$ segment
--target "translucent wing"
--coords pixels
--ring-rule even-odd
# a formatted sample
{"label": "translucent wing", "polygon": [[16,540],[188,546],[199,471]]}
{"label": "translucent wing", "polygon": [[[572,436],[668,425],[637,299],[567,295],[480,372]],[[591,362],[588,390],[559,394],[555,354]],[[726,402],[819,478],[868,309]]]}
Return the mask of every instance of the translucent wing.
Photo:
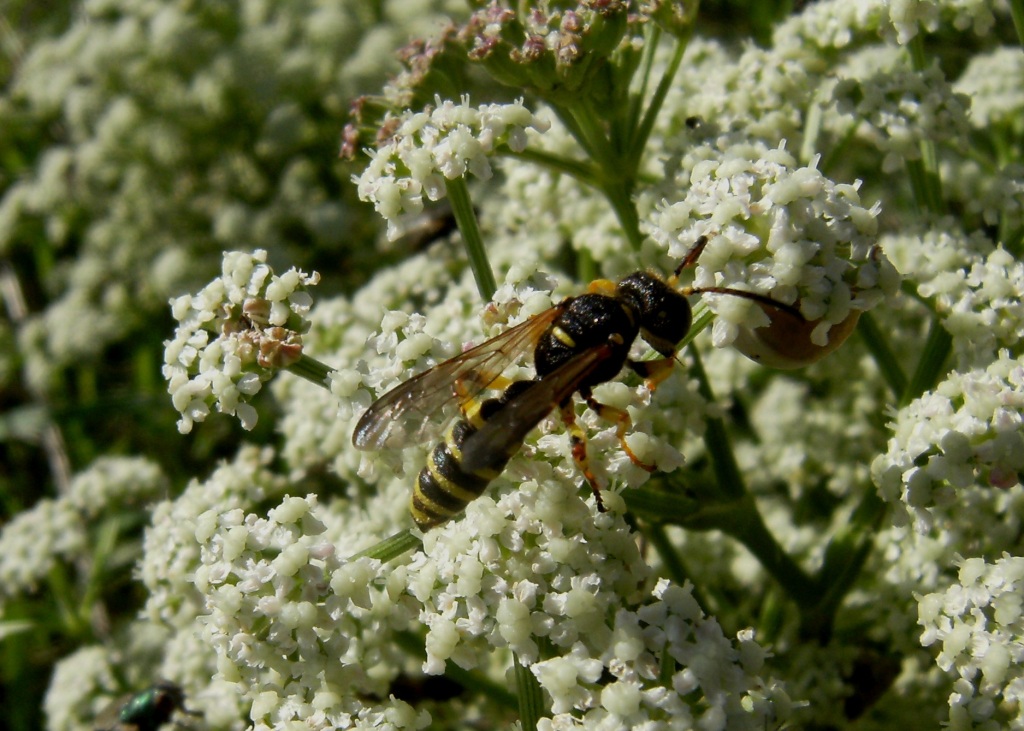
{"label": "translucent wing", "polygon": [[[132,694],[126,694],[107,704],[96,718],[94,724],[94,731],[119,731],[126,729],[125,725],[120,723],[120,716],[122,709],[132,698]],[[134,728],[133,726],[127,726],[128,730]]]}
{"label": "translucent wing", "polygon": [[586,350],[574,357],[521,393],[515,396],[499,410],[488,418],[480,428],[465,441],[462,448],[461,470],[468,473],[492,467],[496,459],[516,450],[531,430],[556,406],[572,395],[578,388],[581,382],[599,365],[613,353],[610,345],[604,344]]}
{"label": "translucent wing", "polygon": [[353,446],[366,450],[400,447],[421,442],[437,434],[446,421],[441,413],[451,402],[458,400],[469,401],[495,381],[510,364],[532,349],[551,323],[565,308],[559,304],[464,353],[439,364],[392,389],[372,404],[360,419],[353,433]]}

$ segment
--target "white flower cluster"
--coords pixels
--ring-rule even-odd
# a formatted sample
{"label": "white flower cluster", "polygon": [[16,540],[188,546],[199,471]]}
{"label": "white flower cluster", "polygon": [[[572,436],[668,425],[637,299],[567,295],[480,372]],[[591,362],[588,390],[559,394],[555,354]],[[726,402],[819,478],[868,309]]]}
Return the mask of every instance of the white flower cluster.
{"label": "white flower cluster", "polygon": [[594,515],[566,482],[548,479],[528,480],[496,502],[486,496],[470,503],[465,521],[433,530],[426,536],[424,551],[399,571],[411,594],[424,606],[419,619],[428,626],[426,672],[441,673],[447,661],[472,669],[497,648],[508,647],[533,673],[553,703],[544,729],[594,728],[759,729],[770,719],[784,720],[789,710],[785,695],[759,678],[765,654],[748,633],[730,642],[714,619],[706,617],[687,589],[660,580],[652,595],[643,586],[650,572],[622,518],[609,513]]}
{"label": "white flower cluster", "polygon": [[935,388],[899,411],[887,451],[872,463],[872,476],[883,499],[901,509],[893,515],[897,523],[904,523],[913,515],[918,530],[925,533],[939,520],[956,520],[959,491],[979,486],[1006,489],[1018,484],[1024,464],[1024,359],[1011,357],[1005,352],[987,368],[952,374]]}
{"label": "white flower cluster", "polygon": [[192,623],[204,600],[195,587],[192,577],[199,560],[200,548],[196,536],[201,516],[211,516],[241,508],[248,510],[280,496],[286,489],[287,481],[269,471],[267,465],[273,457],[272,450],[246,446],[240,450],[232,461],[222,464],[206,480],[193,480],[175,500],[160,503],[154,507],[150,526],[146,529],[143,557],[139,566],[139,575],[148,592],[147,616],[152,620],[176,629],[194,630]]}
{"label": "white flower cluster", "polygon": [[839,112],[856,121],[858,133],[883,153],[882,172],[895,173],[908,161],[921,159],[921,142],[926,140],[945,145],[966,146],[969,127],[968,116],[969,99],[965,95],[956,93],[936,63],[923,72],[898,66],[880,69],[866,78],[843,78],[834,86],[833,99]]}
{"label": "white flower cluster", "polygon": [[970,98],[970,123],[975,129],[986,130],[996,127],[1019,125],[1024,109],[1024,54],[1021,54],[1019,46],[1008,46],[973,56],[954,85],[954,91]]}
{"label": "white flower cluster", "polygon": [[[723,287],[755,292],[798,309],[805,320],[813,325],[809,341],[819,348],[829,344],[829,330],[836,326],[848,327],[858,314],[875,306],[898,285],[895,272],[876,245],[878,207],[861,207],[856,185],[842,185],[829,180],[814,165],[801,167],[784,147],[769,150],[732,146],[722,153],[706,145],[693,151],[693,160],[684,160],[684,169],[689,169],[689,183],[683,200],[662,203],[652,217],[651,236],[677,261],[685,257],[701,240],[707,243],[696,264],[694,287]],[[713,343],[719,348],[730,344],[749,329],[775,325],[763,305],[741,297],[704,295],[718,316],[713,329]]]}
{"label": "white flower cluster", "polygon": [[81,512],[66,499],[41,499],[31,509],[22,511],[7,523],[0,534],[0,605],[22,592],[35,590],[59,560],[68,560],[82,553],[87,545],[86,525]]}
{"label": "white flower cluster", "polygon": [[162,495],[168,488],[168,483],[159,465],[148,459],[140,457],[103,457],[96,460],[72,479],[66,498],[88,519],[94,518],[103,511],[117,509],[124,505],[138,504]]}
{"label": "white flower cluster", "polygon": [[0,530],[0,604],[21,593],[35,590],[58,561],[70,561],[87,551],[90,542],[89,523],[103,513],[121,510],[133,504],[137,507],[159,495],[167,486],[165,478],[158,465],[145,458],[120,458],[109,457],[98,459],[72,479],[67,494],[55,499],[42,499],[30,509],[20,512]]}
{"label": "white flower cluster", "polygon": [[[215,274],[220,250],[240,245],[281,250],[283,259],[300,262],[313,250],[337,254],[352,240],[347,222],[357,201],[352,190],[340,194],[329,150],[336,142],[339,115],[359,92],[382,82],[397,66],[393,50],[408,37],[429,32],[445,19],[445,0],[418,2],[415,12],[365,13],[360,1],[326,5],[316,0],[224,6],[220,12],[151,0],[82,3],[69,22],[16,30],[38,34],[12,66],[0,98],[0,128],[12,131],[4,140],[21,151],[18,175],[6,180],[0,196],[0,251],[9,256],[31,291],[46,292],[49,300],[35,304],[18,337],[27,379],[36,391],[49,392],[59,370],[95,356],[131,334],[144,339],[150,321],[187,282],[206,281]],[[20,266],[42,247],[51,263],[46,267]]]}
{"label": "white flower cluster", "polygon": [[195,587],[206,596],[206,610],[201,619],[204,637],[216,651],[222,675],[250,690],[252,728],[256,731],[297,727],[316,729],[356,728],[423,729],[429,725],[429,716],[395,699],[380,706],[360,698],[387,698],[391,671],[376,672],[366,659],[372,655],[392,669],[401,665],[401,649],[391,638],[391,628],[402,629],[415,619],[414,603],[397,601],[401,587],[392,569],[371,558],[344,561],[325,534],[326,527],[317,516],[319,509],[315,496],[286,498],[263,519],[241,509],[224,512],[212,510],[197,519],[196,539],[202,547],[201,565],[195,571]]}
{"label": "white flower cluster", "polygon": [[958,676],[949,699],[950,708],[949,727],[955,731],[995,731],[1006,728],[1024,729],[1024,577],[1024,557],[1005,555],[991,564],[980,558],[961,559],[957,583],[944,590],[919,597],[919,623],[924,628],[920,642],[926,647],[941,643],[941,651],[935,661],[941,669]]}
{"label": "white flower cluster", "polygon": [[[96,645],[88,645],[63,658],[55,667],[51,684],[43,703],[47,718],[47,731],[78,731],[86,723],[95,719],[104,706],[96,700],[117,688],[114,670],[108,650]],[[108,696],[108,703],[113,698]]]}
{"label": "white flower cluster", "polygon": [[896,264],[902,275],[916,283],[918,294],[933,299],[944,327],[952,336],[957,368],[961,370],[986,365],[1003,348],[1016,348],[1024,333],[1024,265],[1002,247],[994,247],[982,236],[965,237],[951,223],[947,228],[930,230],[919,236],[910,236],[898,241],[892,238]]}
{"label": "white flower cluster", "polygon": [[996,23],[991,0],[859,0],[853,3],[846,0],[820,0],[807,6],[799,13],[794,13],[777,27],[773,35],[774,45],[789,52],[799,52],[800,48],[842,49],[850,45],[857,35],[875,36],[880,33],[886,40],[905,45],[923,31],[933,33],[942,26],[952,26],[961,31],[969,30],[981,38],[990,32]]}
{"label": "white flower cluster", "polygon": [[375,209],[388,223],[388,238],[394,240],[403,234],[398,217],[405,213],[418,214],[423,208],[423,196],[435,201],[446,196],[445,180],[463,177],[468,171],[481,180],[487,180],[493,175],[489,158],[503,145],[514,151],[521,151],[526,148],[528,127],[542,133],[550,125],[526,108],[521,100],[511,104],[489,104],[478,107],[471,106],[465,95],[458,104],[438,98],[435,108],[416,113],[408,112],[397,118],[390,118],[386,125],[395,129],[391,136],[378,150],[370,151],[371,161],[362,174],[353,177],[360,199],[373,203]]}
{"label": "white flower cluster", "polygon": [[979,36],[985,36],[995,24],[995,18],[992,11],[992,3],[988,0],[881,0],[878,4],[888,12],[888,19],[892,26],[881,24],[883,35],[891,36],[895,33],[895,39],[901,46],[908,43],[923,30],[933,34],[943,24],[951,25],[960,31],[971,30]]}
{"label": "white flower cluster", "polygon": [[248,402],[274,374],[275,370],[295,363],[303,353],[301,336],[310,326],[305,317],[313,301],[304,288],[319,282],[319,274],[306,274],[293,268],[279,276],[266,265],[267,251],[258,250],[253,253],[227,252],[224,256],[221,275],[195,295],[184,295],[172,301],[172,312],[179,325],[172,340],[166,342],[163,372],[174,407],[182,414],[177,426],[183,434],[191,431],[193,424],[205,420],[213,404],[221,412],[237,416],[245,429],[253,429],[258,413]]}
{"label": "white flower cluster", "polygon": [[[1024,334],[1024,264],[1000,246],[984,257],[971,262],[970,269],[950,273],[943,283],[922,284],[918,291],[925,296],[936,296],[945,327],[953,337],[961,363],[987,362],[998,349],[1004,347],[1016,348]],[[959,283],[955,279],[957,274],[962,277]]]}

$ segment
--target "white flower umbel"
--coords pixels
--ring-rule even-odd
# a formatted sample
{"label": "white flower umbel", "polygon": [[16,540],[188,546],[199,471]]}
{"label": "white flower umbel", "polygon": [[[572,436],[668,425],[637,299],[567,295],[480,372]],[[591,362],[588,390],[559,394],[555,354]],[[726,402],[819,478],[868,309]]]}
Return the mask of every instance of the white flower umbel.
{"label": "white flower umbel", "polygon": [[943,220],[934,228],[917,235],[908,232],[887,237],[884,243],[900,273],[909,281],[915,283],[919,294],[932,300],[945,328],[952,337],[957,369],[962,370],[984,366],[992,361],[1002,348],[1016,348],[1024,333],[1024,265],[1001,246],[993,247],[991,241],[980,232],[969,236],[960,231],[952,220]]}
{"label": "white flower umbel", "polygon": [[[697,261],[694,287],[723,287],[755,292],[796,308],[813,328],[809,337],[813,346],[822,348],[830,344],[830,330],[839,325],[847,334],[859,313],[877,305],[897,284],[896,272],[876,245],[878,207],[861,207],[856,185],[834,183],[817,170],[815,163],[801,167],[785,148],[767,149],[759,145],[732,145],[721,151],[709,144],[695,149],[682,164],[689,176],[682,201],[663,202],[652,216],[651,236],[677,261],[683,259],[701,239],[707,242]],[[716,315],[712,342],[720,348],[740,339],[741,351],[748,353],[749,330],[777,324],[779,315],[771,316],[762,304],[737,296],[704,295]]]}
{"label": "white flower umbel", "polygon": [[843,79],[835,86],[833,97],[838,110],[856,120],[858,133],[885,155],[882,164],[883,172],[892,173],[902,168],[906,161],[921,159],[923,141],[966,148],[968,128],[967,113],[969,101],[965,95],[956,93],[937,64],[924,71],[902,68],[895,53],[883,57],[895,61],[889,67],[879,69],[865,78]]}
{"label": "white flower umbel", "polygon": [[368,698],[387,698],[389,682],[403,662],[401,650],[392,639],[391,627],[405,628],[416,616],[380,591],[394,567],[382,567],[380,560],[363,558],[345,561],[325,534],[326,527],[316,515],[320,510],[315,496],[287,497],[264,518],[240,509],[220,514],[203,538],[201,565],[196,569],[195,584],[206,598],[206,614],[200,620],[205,638],[216,650],[220,674],[244,688],[251,705],[250,717],[254,731],[299,727],[322,730],[344,728],[426,729],[430,716],[394,699],[379,705]]}
{"label": "white flower umbel", "polygon": [[55,665],[52,681],[43,702],[49,731],[74,731],[85,728],[93,728],[93,723],[106,704],[112,702],[120,695],[116,678],[115,665],[110,649],[96,645],[87,645],[64,657]]}
{"label": "white flower umbel", "polygon": [[[883,36],[891,39],[895,35],[895,41],[902,45],[909,43],[913,38],[923,31],[931,33],[937,31],[942,24],[951,25],[960,30],[971,30],[980,36],[987,34],[995,23],[991,0],[881,0],[878,4],[886,14],[891,27],[883,22],[879,29]],[[868,5],[874,3],[844,3],[840,0],[837,4],[858,5]]]}
{"label": "white flower umbel", "polygon": [[266,265],[267,251],[258,250],[254,253],[228,252],[224,256],[221,275],[196,294],[182,296],[172,301],[172,312],[179,325],[172,340],[166,342],[163,372],[173,404],[182,416],[178,423],[179,431],[188,434],[195,422],[204,421],[213,404],[222,413],[237,415],[244,429],[253,429],[257,419],[256,409],[248,402],[276,370],[295,363],[303,353],[301,336],[310,326],[305,317],[313,301],[304,288],[319,282],[319,274],[306,274],[294,268],[278,276]]}
{"label": "white flower umbel", "polygon": [[952,520],[952,513],[957,510],[959,491],[980,487],[1007,489],[1019,483],[1024,463],[1024,359],[1011,357],[1005,352],[987,368],[952,374],[936,388],[899,411],[887,451],[872,463],[872,476],[882,498],[899,508],[893,515],[899,525],[913,517],[920,533],[929,530],[938,519]]}
{"label": "white flower umbel", "polygon": [[526,147],[528,127],[542,133],[550,124],[537,117],[519,101],[509,104],[492,104],[471,107],[467,95],[458,103],[437,98],[435,108],[419,112],[407,112],[385,123],[389,129],[394,128],[388,139],[376,150],[370,151],[371,161],[363,174],[353,177],[360,199],[373,203],[375,209],[388,223],[388,238],[393,241],[403,234],[399,218],[402,214],[419,213],[423,208],[423,195],[434,201],[444,198],[446,193],[445,181],[465,176],[468,171],[481,180],[488,180],[493,174],[489,158],[503,145],[514,151],[522,151]]}
{"label": "white flower umbel", "polygon": [[83,553],[88,545],[86,520],[80,510],[67,498],[41,499],[31,509],[20,512],[4,526],[0,538],[0,614],[5,603],[22,592],[35,591],[58,562],[69,561]]}
{"label": "white flower umbel", "polygon": [[[785,694],[760,678],[765,654],[748,633],[730,641],[715,620],[705,615],[687,588],[661,579],[652,593],[643,583],[650,573],[624,520],[611,512],[595,514],[576,493],[574,482],[550,479],[527,481],[495,502],[486,495],[470,504],[466,519],[428,532],[423,549],[403,571],[411,594],[423,604],[420,620],[427,626],[425,671],[440,674],[448,662],[474,669],[497,648],[508,648],[531,670],[551,700],[550,718],[542,722],[545,729],[582,728],[761,729],[769,719],[784,719],[789,710]],[[605,498],[612,506],[621,504],[610,494]]]}
{"label": "white flower umbel", "polygon": [[67,493],[57,498],[40,500],[32,508],[21,512],[3,526],[0,536],[0,609],[4,602],[20,593],[35,591],[59,562],[70,562],[89,551],[93,537],[90,533],[90,523],[100,515],[124,511],[126,506],[137,505],[154,497],[167,487],[164,475],[157,464],[143,458],[108,458],[99,459],[72,479]]}
{"label": "white flower umbel", "polygon": [[1005,555],[991,564],[980,558],[961,559],[958,582],[945,590],[919,597],[919,623],[924,629],[920,642],[925,648],[941,642],[941,650],[935,661],[942,670],[959,676],[949,697],[949,727],[957,731],[972,729],[996,731],[1005,728],[1024,728],[1024,580],[1024,557]]}

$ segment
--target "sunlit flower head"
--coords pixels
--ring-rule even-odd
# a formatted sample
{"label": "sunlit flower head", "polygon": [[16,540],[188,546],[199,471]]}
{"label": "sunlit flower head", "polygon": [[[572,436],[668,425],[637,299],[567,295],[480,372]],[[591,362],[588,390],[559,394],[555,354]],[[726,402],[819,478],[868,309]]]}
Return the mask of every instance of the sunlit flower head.
{"label": "sunlit flower head", "polygon": [[305,274],[293,268],[279,277],[266,265],[267,251],[258,250],[252,254],[233,252],[225,253],[221,275],[195,295],[185,295],[172,301],[172,313],[179,324],[174,338],[165,343],[165,363],[163,371],[174,406],[182,414],[178,428],[183,433],[189,432],[195,422],[205,420],[212,405],[224,413],[238,416],[244,428],[253,429],[258,414],[248,401],[277,370],[297,362],[302,352],[301,336],[310,326],[305,316],[313,301],[304,288],[319,282],[319,274]]}

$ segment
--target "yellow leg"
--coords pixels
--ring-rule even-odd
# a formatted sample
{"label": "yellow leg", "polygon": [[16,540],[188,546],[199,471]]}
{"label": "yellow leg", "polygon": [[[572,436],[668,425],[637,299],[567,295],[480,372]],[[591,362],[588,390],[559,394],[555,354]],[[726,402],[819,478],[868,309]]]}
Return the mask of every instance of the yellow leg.
{"label": "yellow leg", "polygon": [[576,422],[572,399],[560,407],[561,418],[565,424],[570,437],[572,456],[577,467],[587,480],[594,494],[599,512],[605,512],[605,509],[596,477],[590,467],[587,449],[587,440],[584,431]]}
{"label": "yellow leg", "polygon": [[629,367],[636,373],[645,379],[645,382],[649,390],[653,392],[672,372],[675,362],[675,357],[666,358],[647,361],[628,361]]}
{"label": "yellow leg", "polygon": [[591,394],[587,393],[585,397],[587,404],[598,413],[601,418],[615,423],[617,437],[623,450],[635,465],[649,472],[654,472],[657,467],[645,463],[636,456],[626,442],[626,435],[632,428],[631,419],[627,411],[610,406],[596,401]]}

